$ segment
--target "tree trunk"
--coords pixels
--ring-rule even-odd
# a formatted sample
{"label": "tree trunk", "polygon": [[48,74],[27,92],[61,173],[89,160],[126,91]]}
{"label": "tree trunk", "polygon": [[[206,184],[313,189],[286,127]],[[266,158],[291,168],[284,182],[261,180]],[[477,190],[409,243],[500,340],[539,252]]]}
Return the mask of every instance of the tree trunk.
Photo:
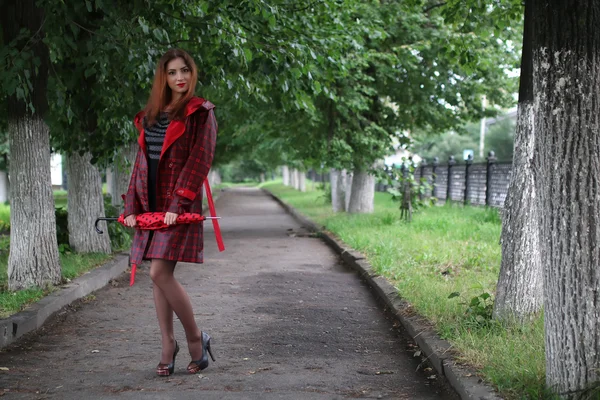
{"label": "tree trunk", "polygon": [[306,192],[306,176],[305,172],[301,171],[298,171],[298,189],[302,192]]}
{"label": "tree trunk", "polygon": [[[111,200],[115,194],[114,191],[114,185],[113,180],[114,182],[114,177],[112,168],[108,167],[110,168],[106,168],[105,172],[106,176],[106,180],[107,194],[111,196]],[[112,205],[112,200],[111,203]]]}
{"label": "tree trunk", "polygon": [[134,142],[124,148],[114,160],[112,172],[112,187],[113,185],[112,194],[112,205],[118,207],[123,207],[123,201],[121,195],[126,193],[128,189],[132,172],[133,166],[139,147],[138,143]]}
{"label": "tree trunk", "polygon": [[519,101],[511,179],[507,197],[504,205],[501,240],[502,250],[502,259],[494,306],[494,317],[500,319],[514,319],[523,321],[540,310],[543,303],[543,279],[539,239],[539,206],[535,193],[534,168],[534,145],[535,141],[533,99],[533,74],[532,43],[533,39],[532,0],[525,0],[525,19]]}
{"label": "tree trunk", "polygon": [[351,197],[353,182],[353,176],[352,172],[349,172],[343,169],[342,174],[344,177],[344,187],[345,193],[344,191],[345,211],[348,212],[349,210],[349,206]]}
{"label": "tree trunk", "polygon": [[374,210],[375,177],[367,172],[355,171],[352,178],[352,184],[350,200],[348,208],[348,213],[372,213]]}
{"label": "tree trunk", "polygon": [[68,192],[68,217],[69,243],[72,249],[80,253],[111,253],[110,239],[108,235],[100,235],[95,232],[94,225],[96,218],[105,216],[104,204],[102,192],[102,185],[100,173],[96,167],[90,163],[91,154],[87,153],[83,156],[76,153],[67,156],[67,174],[70,180],[70,184]]}
{"label": "tree trunk", "polygon": [[294,188],[295,189],[297,189],[297,171],[295,168],[290,170],[290,186]]}
{"label": "tree trunk", "polygon": [[600,381],[600,253],[598,245],[600,238],[600,129],[600,15],[598,1],[564,0],[535,1],[534,77],[536,140],[536,187],[542,208],[540,247],[544,269],[544,295],[546,370],[546,384],[563,398],[574,399],[593,398],[583,392]]}
{"label": "tree trunk", "polygon": [[35,286],[43,287],[47,284],[59,284],[61,280],[61,270],[58,250],[54,201],[51,182],[49,132],[45,123],[40,116],[23,116],[17,119],[10,118],[8,124],[11,160],[10,165],[10,174],[12,178],[11,219],[11,235],[8,268],[9,290],[17,290]]}
{"label": "tree trunk", "polygon": [[32,113],[25,102],[12,96],[7,99],[9,148],[11,159],[9,170],[11,181],[11,230],[10,251],[8,263],[8,281],[10,290],[16,290],[34,286],[44,286],[48,284],[59,284],[62,280],[57,241],[55,211],[51,180],[49,130],[43,119],[43,115],[47,110],[47,101],[46,96],[49,60],[47,47],[42,41],[44,36],[43,23],[45,19],[43,9],[37,8],[34,0],[23,0],[4,4],[0,14],[0,23],[4,43],[9,43],[19,35],[21,29],[26,28],[35,35],[18,44],[18,48],[25,48],[29,43],[35,57],[39,62],[35,68],[32,64],[23,66],[30,69],[32,90],[29,100],[35,111]]}
{"label": "tree trunk", "polygon": [[218,169],[211,169],[209,172],[207,179],[209,180],[209,183],[211,187],[222,183],[222,181],[220,173]]}
{"label": "tree trunk", "polygon": [[264,183],[266,179],[265,178],[265,173],[260,173],[260,178],[259,178],[261,183]]}
{"label": "tree trunk", "polygon": [[338,170],[332,168],[330,171],[330,180],[332,200],[332,207],[334,212],[343,212],[346,210],[345,191],[345,170]]}
{"label": "tree trunk", "polygon": [[287,186],[290,186],[290,172],[289,167],[284,165],[283,167],[282,165],[282,172],[283,184]]}
{"label": "tree trunk", "polygon": [[10,200],[10,187],[9,183],[8,174],[6,171],[0,171],[0,203],[4,203]]}

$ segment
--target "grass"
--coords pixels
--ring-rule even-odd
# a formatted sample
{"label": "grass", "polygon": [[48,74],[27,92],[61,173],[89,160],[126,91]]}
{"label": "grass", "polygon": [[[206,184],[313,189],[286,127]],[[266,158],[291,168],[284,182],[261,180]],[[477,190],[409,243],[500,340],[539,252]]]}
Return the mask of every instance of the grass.
{"label": "grass", "polygon": [[[12,292],[8,291],[8,275],[7,271],[10,240],[9,235],[0,236],[0,318],[4,318],[24,309],[30,304],[42,298],[56,289],[56,287],[40,288],[36,288]],[[60,255],[61,271],[63,282],[67,282],[104,263],[112,257],[111,255],[95,253],[89,254],[68,253]],[[0,228],[10,226],[10,206],[5,204],[0,204]],[[67,207],[67,191],[55,191],[54,194],[56,207]]]}
{"label": "grass", "polygon": [[235,182],[237,183],[229,182],[223,182],[219,184],[215,185],[215,189],[223,189],[235,187],[255,187],[259,184],[258,183],[253,181],[251,182]]}
{"label": "grass", "polygon": [[[508,399],[533,399],[544,398],[545,369],[543,315],[528,325],[500,324],[483,317],[466,312],[471,299],[484,293],[493,295],[499,272],[501,252],[499,242],[501,226],[498,210],[450,205],[429,208],[415,214],[410,224],[400,220],[398,206],[387,193],[375,193],[375,213],[366,215],[333,214],[322,190],[310,190],[303,193],[282,185],[280,181],[272,181],[262,185],[315,221],[324,226],[351,247],[363,253],[377,272],[393,283],[402,297],[412,304],[416,311],[430,320],[440,335],[451,342],[457,358],[477,368],[485,379],[495,385]],[[449,300],[449,295],[455,291],[461,294]],[[482,307],[475,310],[485,314],[490,312]]]}
{"label": "grass", "polygon": [[[8,291],[8,277],[7,270],[8,262],[9,244],[10,240],[9,236],[4,236],[0,238],[0,318],[4,318],[25,309],[28,305],[40,299],[58,288],[54,287],[40,288],[35,288],[12,292]],[[61,270],[63,281],[67,282],[104,263],[112,257],[111,255],[95,253],[87,254],[80,254],[70,253],[68,254],[60,254]]]}

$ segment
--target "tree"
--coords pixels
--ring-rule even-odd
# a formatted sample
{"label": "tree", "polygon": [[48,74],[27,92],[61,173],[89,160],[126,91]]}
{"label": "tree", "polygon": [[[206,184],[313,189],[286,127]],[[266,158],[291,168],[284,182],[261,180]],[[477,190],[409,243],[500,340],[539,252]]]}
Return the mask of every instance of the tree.
{"label": "tree", "polygon": [[600,328],[599,286],[600,278],[598,242],[600,235],[600,134],[600,6],[598,1],[547,0],[534,2],[534,31],[533,58],[534,96],[536,193],[541,203],[540,249],[544,278],[544,299],[546,366],[546,383],[554,392],[567,399],[580,399],[593,397],[585,390],[590,390],[600,382],[600,341],[598,335]]}
{"label": "tree", "polygon": [[502,252],[501,265],[493,312],[495,318],[524,320],[540,311],[543,303],[543,282],[539,234],[539,220],[541,215],[536,194],[534,174],[534,157],[536,153],[534,147],[536,133],[534,129],[533,63],[532,44],[534,38],[533,29],[532,0],[526,0],[525,7],[522,59],[517,122],[511,178],[503,213],[501,238]]}
{"label": "tree", "polygon": [[4,45],[1,50],[0,59],[4,61],[3,72],[0,76],[3,100],[7,103],[8,130],[10,146],[11,206],[11,236],[8,269],[9,289],[14,290],[35,286],[60,283],[61,277],[56,230],[56,224],[50,172],[50,149],[48,128],[43,118],[47,108],[46,90],[49,64],[48,50],[43,43],[46,15],[42,9],[37,7],[34,0],[25,0],[18,2],[2,2],[0,18]]}

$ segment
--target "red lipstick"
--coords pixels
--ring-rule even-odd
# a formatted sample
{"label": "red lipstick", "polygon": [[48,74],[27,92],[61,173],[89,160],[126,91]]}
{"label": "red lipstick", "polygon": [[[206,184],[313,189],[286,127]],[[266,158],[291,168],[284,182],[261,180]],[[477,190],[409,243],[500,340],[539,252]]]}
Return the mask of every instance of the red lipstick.
{"label": "red lipstick", "polygon": [[183,83],[179,83],[181,84],[177,84],[177,86],[182,88],[183,87],[187,84]]}

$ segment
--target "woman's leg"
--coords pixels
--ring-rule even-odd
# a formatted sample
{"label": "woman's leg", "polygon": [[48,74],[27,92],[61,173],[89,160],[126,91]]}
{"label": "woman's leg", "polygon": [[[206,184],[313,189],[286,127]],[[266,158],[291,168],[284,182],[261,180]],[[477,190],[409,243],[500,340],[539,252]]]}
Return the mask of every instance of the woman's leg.
{"label": "woman's leg", "polygon": [[173,322],[174,315],[173,310],[169,304],[163,291],[155,284],[153,286],[153,292],[156,311],[160,329],[161,331],[161,336],[162,350],[160,363],[164,364],[168,364],[172,362],[173,355],[175,348]]}
{"label": "woman's leg", "polygon": [[161,292],[161,298],[164,298],[168,304],[178,317],[182,324],[185,331],[189,349],[192,359],[196,360],[202,357],[202,343],[201,332],[195,321],[191,303],[189,297],[182,286],[173,276],[174,269],[176,262],[162,259],[153,259],[151,264],[150,275],[155,285]]}

